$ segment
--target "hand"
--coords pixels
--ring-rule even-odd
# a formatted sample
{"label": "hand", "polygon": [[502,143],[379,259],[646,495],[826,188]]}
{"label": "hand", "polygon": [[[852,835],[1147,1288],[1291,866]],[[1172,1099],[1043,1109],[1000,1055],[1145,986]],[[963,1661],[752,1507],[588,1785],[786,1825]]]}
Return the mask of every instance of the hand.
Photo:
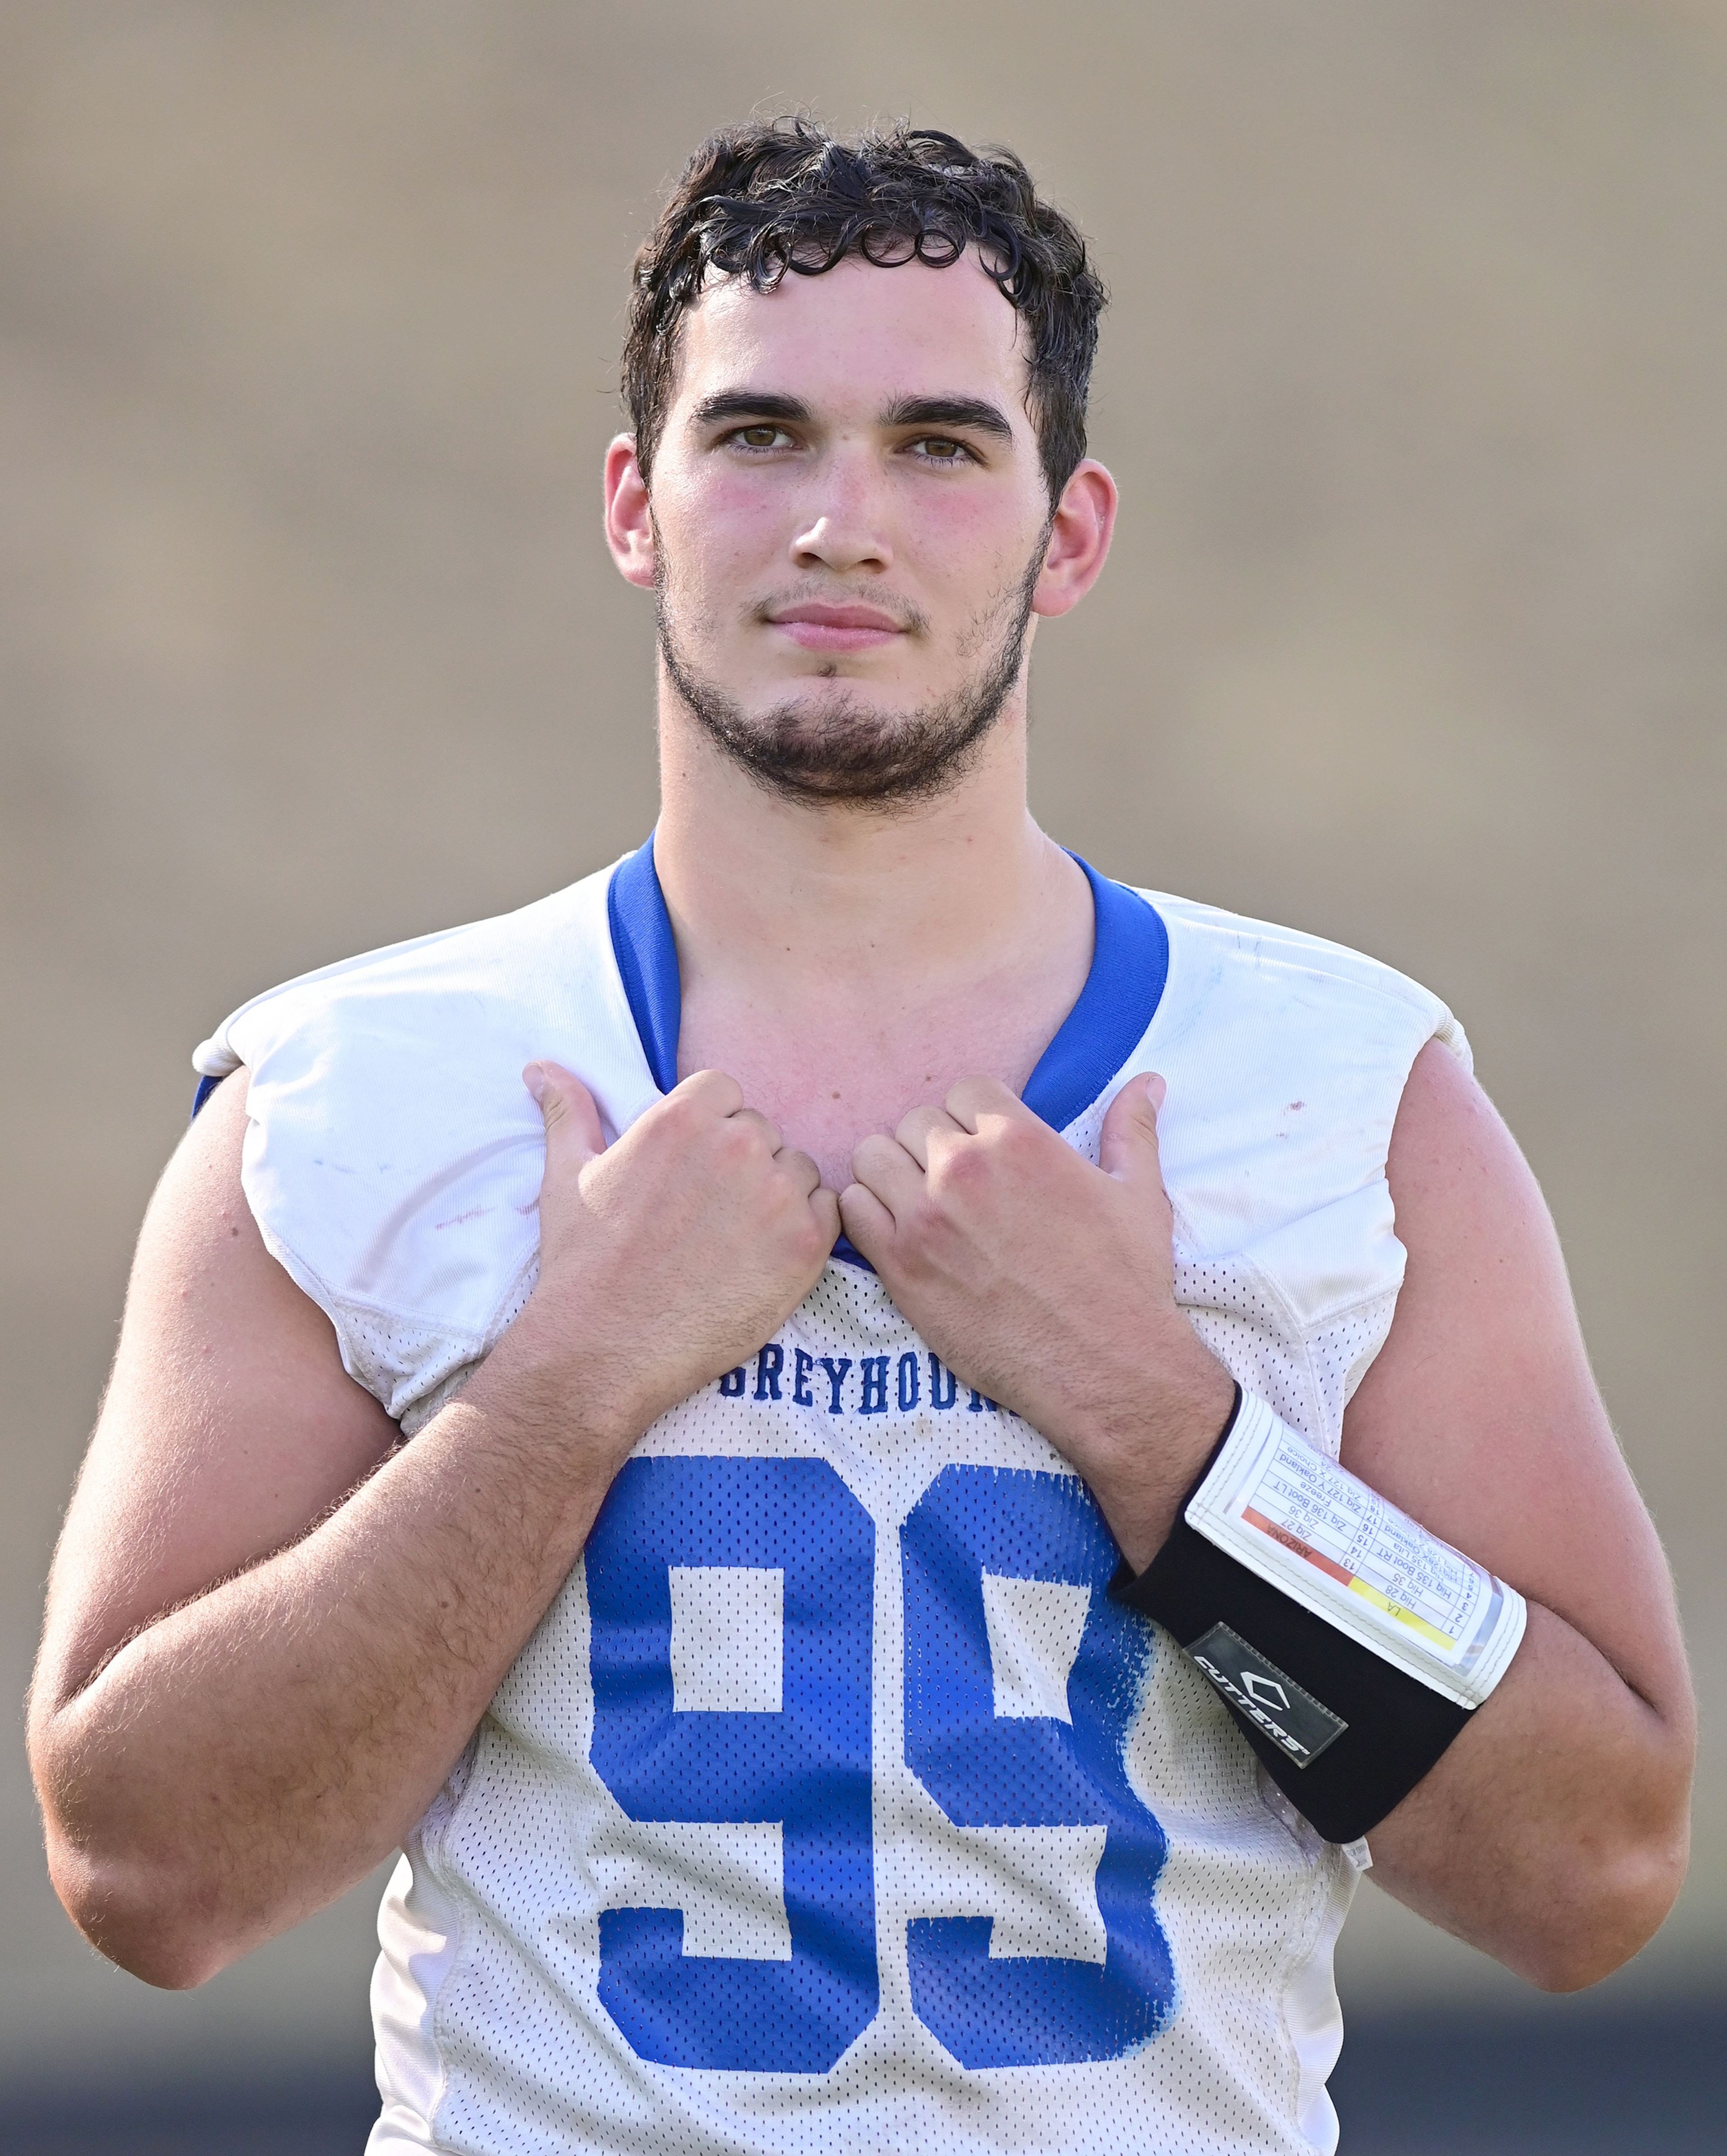
{"label": "hand", "polygon": [[547,1152],[540,1203],[540,1278],[530,1303],[503,1344],[547,1376],[585,1430],[609,1435],[622,1455],[660,1413],[753,1353],[805,1296],[820,1275],[839,1229],[836,1203],[808,1155],[783,1148],[776,1127],[745,1105],[738,1083],[717,1070],[691,1075],[607,1149],[592,1095],[569,1071],[553,1063],[532,1063],[523,1075],[544,1116]]}
{"label": "hand", "polygon": [[912,1110],[892,1137],[872,1136],[859,1144],[839,1207],[848,1236],[881,1276],[896,1304],[965,1382],[1020,1414],[1061,1450],[1090,1483],[1129,1563],[1141,1569],[1165,1540],[1177,1504],[1203,1464],[1231,1411],[1232,1379],[1205,1348],[1173,1297],[1172,1214],[1159,1171],[1156,1129],[1164,1081],[1154,1075],[1131,1078],[1113,1101],[1102,1128],[1099,1168],[1092,1168],[1000,1082],[982,1076],[959,1081],[942,1104]]}

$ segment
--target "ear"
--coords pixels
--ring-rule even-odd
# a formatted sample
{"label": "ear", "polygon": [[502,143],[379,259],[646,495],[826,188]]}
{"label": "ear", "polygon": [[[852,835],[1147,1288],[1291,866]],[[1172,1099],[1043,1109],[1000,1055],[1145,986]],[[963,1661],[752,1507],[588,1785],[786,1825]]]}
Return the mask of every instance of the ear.
{"label": "ear", "polygon": [[1078,465],[1064,486],[1055,511],[1043,567],[1033,591],[1033,612],[1049,618],[1061,615],[1077,604],[1101,574],[1109,551],[1118,503],[1118,492],[1111,474],[1097,461],[1087,459]]}
{"label": "ear", "polygon": [[654,531],[647,487],[637,460],[635,439],[628,434],[619,434],[609,444],[604,466],[604,527],[608,544],[620,574],[633,585],[652,588],[656,571]]}

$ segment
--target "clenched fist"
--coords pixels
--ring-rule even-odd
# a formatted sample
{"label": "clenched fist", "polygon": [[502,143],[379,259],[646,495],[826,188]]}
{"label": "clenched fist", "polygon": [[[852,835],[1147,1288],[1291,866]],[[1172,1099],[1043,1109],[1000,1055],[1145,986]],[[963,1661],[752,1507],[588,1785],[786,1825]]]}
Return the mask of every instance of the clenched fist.
{"label": "clenched fist", "polygon": [[746,1105],[738,1083],[717,1070],[691,1075],[607,1148],[592,1096],[573,1074],[554,1063],[535,1063],[523,1075],[544,1116],[547,1153],[540,1204],[541,1243],[539,1284],[504,1345],[518,1369],[566,1392],[573,1419],[616,1447],[619,1460],[659,1414],[753,1352],[803,1300],[820,1276],[839,1229],[837,1203],[807,1155],[784,1148],[775,1127]]}
{"label": "clenched fist", "polygon": [[1171,1210],[1160,1176],[1156,1132],[1164,1081],[1155,1075],[1131,1078],[1110,1104],[1094,1168],[999,1081],[984,1076],[959,1081],[940,1105],[912,1110],[892,1137],[872,1136],[858,1145],[840,1208],[847,1235],[881,1274],[895,1302],[944,1361],[966,1381],[1022,1415],[1071,1460],[1090,1484],[1128,1561],[1141,1568],[1164,1542],[1178,1502],[1210,1451],[1230,1411],[1234,1385],[1174,1301]]}

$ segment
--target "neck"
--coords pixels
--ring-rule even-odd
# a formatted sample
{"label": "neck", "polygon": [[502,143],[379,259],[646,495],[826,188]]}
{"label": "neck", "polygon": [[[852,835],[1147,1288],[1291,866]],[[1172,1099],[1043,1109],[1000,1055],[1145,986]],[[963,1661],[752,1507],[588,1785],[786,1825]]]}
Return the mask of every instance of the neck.
{"label": "neck", "polygon": [[729,1071],[790,1145],[811,1155],[829,1188],[845,1188],[854,1146],[869,1131],[892,1131],[909,1108],[941,1100],[963,1075],[986,1074],[1019,1091],[1080,992],[1092,959],[1094,909],[1083,874],[1033,823],[1026,806],[1024,702],[1005,710],[959,782],[941,796],[892,813],[784,801],[766,792],[715,747],[681,706],[661,702],[662,805],[655,856],[676,943],[682,995],[679,1073],[714,1067]]}
{"label": "neck", "polygon": [[686,999],[698,983],[777,981],[851,986],[871,1000],[914,968],[918,997],[1036,958],[1055,922],[1088,900],[1076,866],[1036,826],[1027,807],[1025,705],[1005,711],[959,782],[938,797],[891,810],[787,801],[764,790],[712,744],[674,697],[661,697],[661,804],[655,858],[675,933]]}

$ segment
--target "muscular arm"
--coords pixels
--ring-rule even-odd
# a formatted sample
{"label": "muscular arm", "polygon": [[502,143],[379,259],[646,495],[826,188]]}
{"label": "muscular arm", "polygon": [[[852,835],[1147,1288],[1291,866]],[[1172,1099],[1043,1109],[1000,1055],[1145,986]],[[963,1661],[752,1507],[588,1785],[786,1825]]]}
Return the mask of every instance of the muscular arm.
{"label": "muscular arm", "polygon": [[[1587,1366],[1553,1228],[1531,1173],[1483,1095],[1441,1047],[1418,1057],[1396,1120],[1388,1171],[1409,1268],[1390,1336],[1344,1418],[1344,1463],[1419,1522],[1501,1574],[1529,1599],[1529,1627],[1509,1674],[1438,1764],[1370,1836],[1380,1883],[1427,1917],[1550,1989],[1575,1989],[1608,1973],[1642,1946],[1666,1916],[1683,1874],[1694,1731],[1692,1704],[1669,1577],[1652,1528],[1619,1454]],[[849,1234],[887,1277],[896,1300],[961,1377],[1026,1415],[1085,1475],[1136,1570],[1155,1555],[1222,1424],[1231,1388],[1172,1301],[1169,1213],[1158,1169],[1154,1122],[1162,1081],[1124,1086],[1104,1122],[1099,1174],[992,1081],[972,1080],[859,1148],[841,1207]]]}
{"label": "muscular arm", "polygon": [[54,1882],[73,1917],[105,1953],[155,1984],[193,1984],[340,1893],[400,1842],[451,1768],[501,1679],[573,1565],[618,1465],[658,1413],[770,1333],[819,1274],[835,1229],[832,1197],[717,1073],[691,1079],[604,1154],[589,1099],[568,1074],[550,1075],[541,1281],[526,1312],[467,1387],[405,1446],[378,1404],[343,1373],[331,1326],[265,1251],[239,1184],[244,1079],[224,1085],[169,1164],[142,1231],[113,1379],[56,1558],[28,1723]]}
{"label": "muscular arm", "polygon": [[1695,1721],[1672,1586],[1658,1540],[1619,1452],[1588,1367],[1555,1232],[1533,1174],[1483,1094],[1442,1050],[1431,1045],[1416,1061],[1394,1131],[1388,1173],[1409,1264],[1391,1333],[1345,1414],[1343,1462],[1423,1524],[1519,1587],[1529,1600],[1529,1630],[1509,1673],[1436,1767],[1370,1836],[1376,1881],[1413,1908],[1548,1989],[1574,1989],[1606,1974],[1641,1947],[1664,1918],[1684,1874]]}

